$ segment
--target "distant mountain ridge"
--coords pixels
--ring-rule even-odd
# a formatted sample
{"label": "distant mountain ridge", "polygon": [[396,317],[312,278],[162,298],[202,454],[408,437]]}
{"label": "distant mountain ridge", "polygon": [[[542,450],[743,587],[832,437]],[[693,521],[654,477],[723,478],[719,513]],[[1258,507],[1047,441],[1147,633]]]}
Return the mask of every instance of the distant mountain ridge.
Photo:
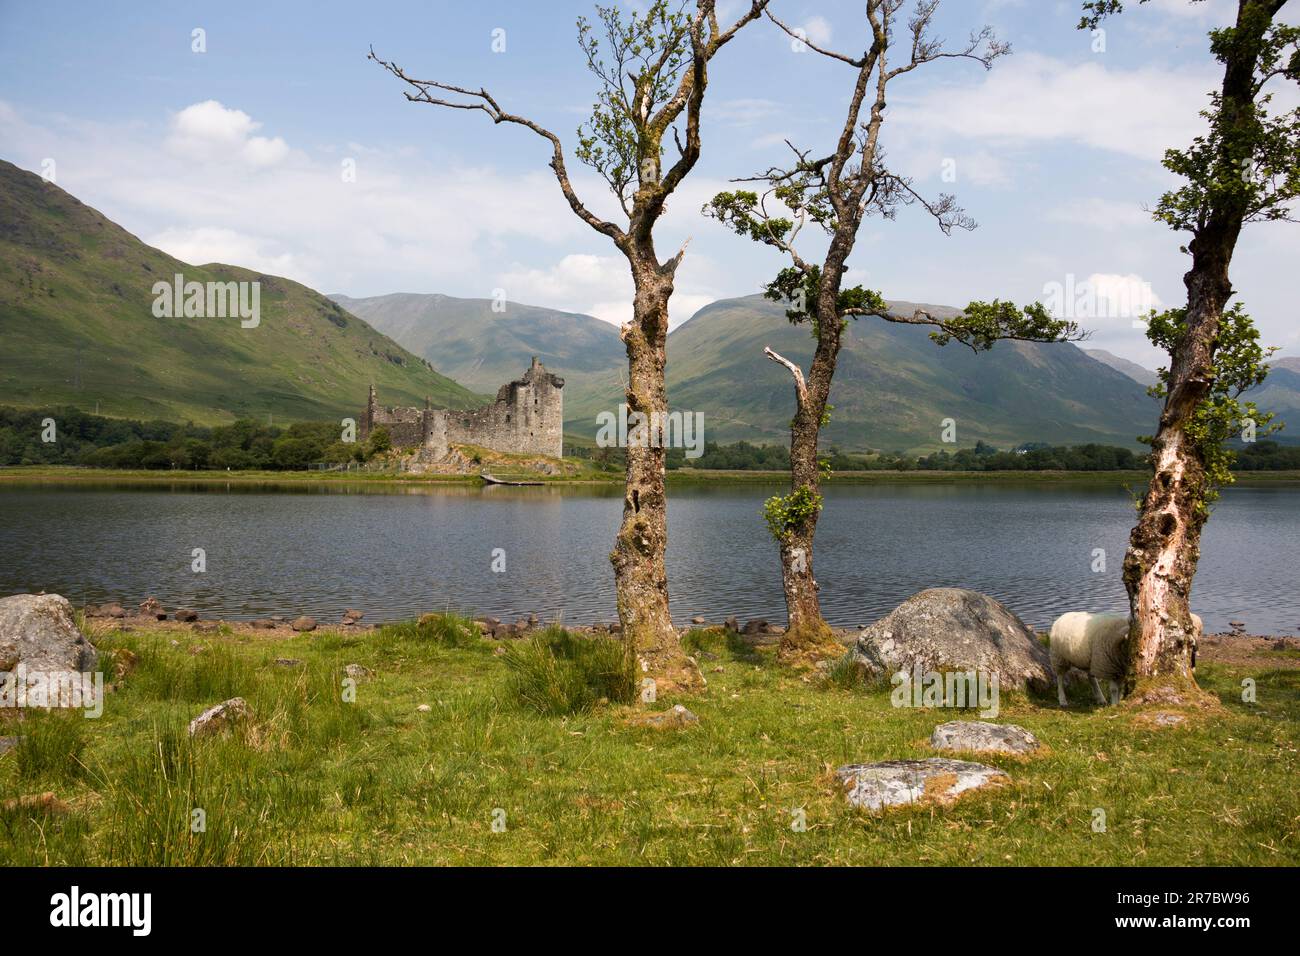
{"label": "distant mountain ridge", "polygon": [[[978,356],[962,345],[935,346],[924,329],[863,318],[850,324],[831,397],[834,407],[825,440],[844,449],[916,450],[940,448],[941,421],[950,417],[957,421],[959,445],[982,440],[1005,447],[1032,440],[1060,443],[1104,442],[1136,447],[1136,436],[1150,430],[1156,408],[1140,385],[1070,344],[1001,343]],[[578,438],[595,436],[595,415],[622,402],[626,353],[614,326],[589,316],[509,303],[503,312],[492,312],[491,300],[402,293],[360,300],[338,295],[333,298],[476,391],[486,391],[511,378],[533,353],[567,381],[564,392],[566,432]],[[708,440],[786,443],[794,404],[790,374],[762,356],[765,344],[807,367],[814,343],[807,327],[790,325],[780,304],[756,295],[713,302],[668,336],[668,385],[671,407],[704,412]],[[893,302],[894,310],[910,315],[915,303]],[[957,314],[956,308],[926,306],[940,313]]]}
{"label": "distant mountain ridge", "polygon": [[[390,404],[422,404],[426,394],[438,405],[461,408],[479,404],[483,399],[434,370],[431,365],[320,294],[288,279],[222,264],[190,265],[151,247],[55,185],[8,162],[0,161],[0,386],[0,404],[34,407],[72,406],[110,416],[216,424],[247,416],[260,420],[337,419],[361,413],[371,381]],[[260,293],[260,320],[255,328],[242,328],[239,318],[155,317],[153,284],[172,281],[179,272],[187,282],[258,282]]]}

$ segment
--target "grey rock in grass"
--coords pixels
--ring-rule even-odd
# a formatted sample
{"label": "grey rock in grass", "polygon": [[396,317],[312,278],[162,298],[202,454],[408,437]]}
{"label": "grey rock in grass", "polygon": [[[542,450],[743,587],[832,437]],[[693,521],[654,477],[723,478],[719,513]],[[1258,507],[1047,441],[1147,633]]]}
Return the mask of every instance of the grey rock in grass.
{"label": "grey rock in grass", "polygon": [[843,766],[835,772],[845,788],[846,798],[852,806],[876,811],[891,807],[924,803],[946,803],[971,790],[1007,782],[1009,778],[1003,771],[977,763],[937,757],[921,760],[899,760]]}
{"label": "grey rock in grass", "polygon": [[275,665],[283,667],[292,668],[300,666],[303,662],[299,659],[285,658],[277,658],[273,661]]}
{"label": "grey rock in grass", "polygon": [[349,663],[344,668],[344,673],[347,677],[357,681],[361,681],[369,679],[372,675],[372,671],[362,665],[354,663]]}
{"label": "grey rock in grass", "polygon": [[[51,685],[47,675],[80,675],[93,673],[98,663],[98,655],[94,647],[75,625],[72,605],[58,594],[21,594],[0,599],[0,672],[13,672],[21,663],[27,675],[26,682],[29,688],[40,685],[47,693]],[[52,707],[80,707],[82,703],[69,680],[60,679],[47,699]],[[76,681],[78,691],[82,685],[79,676]],[[16,683],[16,675],[7,679]]]}
{"label": "grey rock in grass", "polygon": [[937,726],[931,734],[930,743],[934,749],[961,752],[991,752],[1013,754],[1027,754],[1038,750],[1041,744],[1032,733],[1016,725],[974,721],[952,721]]}
{"label": "grey rock in grass", "polygon": [[235,697],[209,708],[191,721],[188,726],[189,736],[193,738],[208,736],[219,732],[251,716],[251,709],[243,698]]}
{"label": "grey rock in grass", "polygon": [[316,629],[317,623],[315,619],[307,616],[302,616],[292,621],[290,626],[294,630],[300,632],[308,632]]}
{"label": "grey rock in grass", "polygon": [[682,705],[678,704],[666,711],[641,715],[634,720],[637,725],[661,729],[686,727],[699,722],[699,717]]}
{"label": "grey rock in grass", "polygon": [[0,756],[18,747],[21,739],[19,736],[4,736],[0,738]]}
{"label": "grey rock in grass", "polygon": [[1001,690],[1023,690],[1026,686],[1045,691],[1054,685],[1047,649],[1018,617],[994,599],[967,589],[935,588],[913,595],[889,614],[861,632],[850,650],[849,659],[873,679],[884,680],[899,672],[934,672],[973,671],[987,675],[997,674]]}

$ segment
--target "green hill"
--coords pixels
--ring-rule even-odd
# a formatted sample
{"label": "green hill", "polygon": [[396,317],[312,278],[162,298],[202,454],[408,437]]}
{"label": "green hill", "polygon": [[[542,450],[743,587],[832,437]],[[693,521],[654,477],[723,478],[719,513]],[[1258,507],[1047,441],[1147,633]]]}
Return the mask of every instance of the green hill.
{"label": "green hill", "polygon": [[[826,443],[846,449],[931,450],[940,448],[941,421],[955,419],[959,446],[982,440],[1003,448],[1029,441],[1069,444],[1097,442],[1136,447],[1135,437],[1153,429],[1156,406],[1138,383],[1089,356],[1073,344],[997,343],[991,351],[978,354],[959,344],[937,347],[922,328],[863,318],[849,323],[830,398],[834,410],[824,434]],[[755,296],[715,301],[669,335],[669,397],[675,407],[704,411],[709,440],[751,439],[785,442],[795,402],[789,372],[763,357],[765,344],[807,369],[815,344],[807,327],[790,325],[780,304]],[[915,303],[890,301],[894,313],[912,314]],[[957,311],[926,305],[934,313]]]}
{"label": "green hill", "polygon": [[[0,404],[29,407],[69,405],[114,417],[219,423],[241,417],[280,421],[355,416],[365,405],[368,384],[375,382],[386,404],[418,404],[428,395],[438,406],[469,407],[484,401],[324,296],[292,280],[219,264],[191,266],[147,245],[56,186],[9,163],[0,163]],[[178,272],[189,282],[260,282],[260,325],[247,329],[235,318],[157,318],[153,313],[155,282],[171,282]]]}

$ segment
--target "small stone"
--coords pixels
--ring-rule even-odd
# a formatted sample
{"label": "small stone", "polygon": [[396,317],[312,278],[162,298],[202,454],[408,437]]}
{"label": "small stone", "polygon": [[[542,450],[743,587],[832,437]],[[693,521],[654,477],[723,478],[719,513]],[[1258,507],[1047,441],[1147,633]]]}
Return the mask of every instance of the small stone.
{"label": "small stone", "polygon": [[100,609],[102,614],[114,618],[124,618],[127,616],[124,608],[120,604],[114,603],[109,605],[104,606]]}
{"label": "small stone", "polygon": [[745,624],[742,633],[748,635],[752,635],[766,632],[769,625],[767,621],[762,619],[750,619]]}
{"label": "small stone", "polygon": [[308,632],[316,629],[317,623],[315,619],[307,616],[302,616],[294,620],[290,625],[293,630],[300,632]]}
{"label": "small stone", "polygon": [[284,658],[276,658],[273,663],[278,666],[291,668],[299,666],[303,663],[300,659]]}
{"label": "small stone", "polygon": [[199,619],[198,613],[190,609],[178,609],[174,616],[176,620],[183,622],[193,622]]}
{"label": "small stone", "polygon": [[873,810],[925,802],[948,803],[969,790],[1005,783],[1010,779],[1002,770],[976,763],[936,757],[922,760],[899,760],[842,766],[835,773],[845,787],[846,798],[852,806]]}
{"label": "small stone", "polygon": [[991,752],[1015,754],[1031,753],[1039,748],[1040,744],[1033,734],[1018,726],[977,721],[952,721],[937,726],[931,735],[930,744],[933,749],[962,752]]}
{"label": "small stone", "polygon": [[503,656],[507,653],[506,648],[502,645],[498,645],[493,648],[493,652],[492,652],[494,656]]}
{"label": "small stone", "polygon": [[706,619],[701,616],[696,616],[691,618],[690,622],[694,625],[702,625],[706,623]]}
{"label": "small stone", "polygon": [[201,633],[212,633],[218,631],[220,626],[219,622],[199,622],[194,625],[194,630]]}
{"label": "small stone", "polygon": [[350,619],[353,621],[359,621],[364,617],[364,613],[361,611],[353,609],[346,609],[343,613],[343,619]]}
{"label": "small stone", "polygon": [[251,716],[251,709],[243,698],[236,697],[216,705],[206,710],[189,723],[188,730],[190,737],[201,737],[213,734]]}
{"label": "small stone", "polygon": [[285,619],[285,615],[274,614],[269,616],[269,619],[275,622],[283,622]]}
{"label": "small stone", "polygon": [[361,681],[366,680],[372,676],[373,672],[362,665],[354,663],[349,663],[344,668],[344,673],[347,677],[357,681]]}
{"label": "small stone", "polygon": [[699,722],[699,717],[682,705],[678,704],[666,711],[640,715],[632,719],[635,725],[659,729],[684,727]]}
{"label": "small stone", "polygon": [[729,631],[734,632],[739,632],[740,628],[737,618],[734,616],[728,616],[724,622],[724,628]]}
{"label": "small stone", "polygon": [[1157,712],[1151,716],[1150,720],[1154,725],[1165,727],[1176,726],[1186,722],[1186,716],[1181,714],[1169,712]]}
{"label": "small stone", "polygon": [[19,736],[2,736],[0,739],[0,756],[17,748],[21,739]]}
{"label": "small stone", "polygon": [[277,626],[275,621],[267,618],[257,619],[250,622],[250,626],[257,629],[273,629]]}
{"label": "small stone", "polygon": [[424,713],[429,713],[432,709],[430,705],[426,704],[421,704],[416,707],[417,712]]}
{"label": "small stone", "polygon": [[163,610],[161,603],[156,598],[151,596],[145,599],[139,606],[139,611],[142,616],[152,616],[156,617],[160,614],[162,615],[161,619],[165,618],[166,614]]}

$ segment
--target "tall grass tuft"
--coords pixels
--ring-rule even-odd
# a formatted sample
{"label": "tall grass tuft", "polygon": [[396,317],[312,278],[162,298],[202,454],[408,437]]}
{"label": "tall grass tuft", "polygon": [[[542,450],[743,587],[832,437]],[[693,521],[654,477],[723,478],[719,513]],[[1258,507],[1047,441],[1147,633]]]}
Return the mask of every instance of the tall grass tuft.
{"label": "tall grass tuft", "polygon": [[155,700],[210,704],[246,694],[256,680],[256,673],[251,662],[226,643],[215,643],[193,655],[180,652],[157,640],[143,643],[137,646],[138,664],[125,684],[133,691]]}
{"label": "tall grass tuft", "polygon": [[522,706],[549,717],[587,712],[603,699],[615,703],[632,703],[637,695],[633,660],[624,643],[609,637],[586,637],[575,635],[557,626],[551,626],[541,633],[508,648],[503,660],[507,667],[506,696]]}
{"label": "tall grass tuft", "polygon": [[416,621],[407,621],[383,626],[376,637],[380,640],[402,640],[423,643],[432,643],[447,647],[472,647],[480,641],[481,636],[476,625],[469,619],[455,614],[445,613],[441,614],[425,614]]}
{"label": "tall grass tuft", "polygon": [[75,782],[83,776],[86,769],[82,757],[87,745],[85,719],[81,710],[66,711],[56,710],[47,711],[31,710],[21,725],[22,740],[16,750],[18,776],[25,781],[41,780],[62,784]]}

